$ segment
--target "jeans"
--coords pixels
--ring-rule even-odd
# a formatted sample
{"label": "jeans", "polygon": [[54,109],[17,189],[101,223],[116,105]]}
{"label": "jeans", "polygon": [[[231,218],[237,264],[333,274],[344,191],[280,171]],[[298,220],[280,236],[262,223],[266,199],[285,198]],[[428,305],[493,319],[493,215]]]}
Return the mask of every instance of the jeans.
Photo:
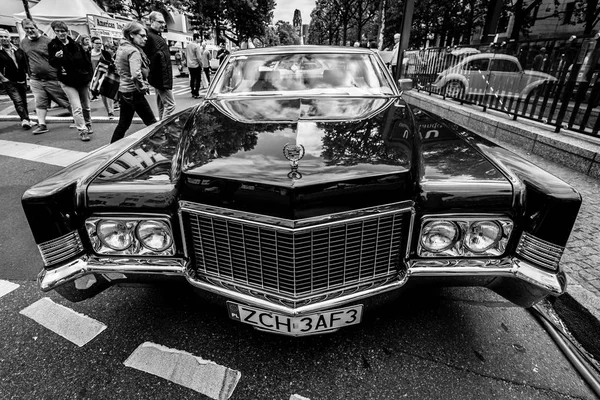
{"label": "jeans", "polygon": [[9,97],[12,101],[17,112],[22,121],[25,120],[29,121],[29,115],[27,107],[26,85],[25,83],[11,82],[3,82],[2,84],[5,91]]}
{"label": "jeans", "polygon": [[85,130],[87,125],[91,125],[91,114],[89,92],[89,84],[84,86],[76,87],[67,86],[61,82],[60,85],[68,98],[72,108],[73,119],[78,130]]}
{"label": "jeans", "polygon": [[200,67],[194,68],[188,67],[188,68],[190,75],[190,84],[191,92],[192,96],[199,96],[199,91],[201,84],[201,78],[202,68]]}
{"label": "jeans", "polygon": [[172,89],[155,89],[156,93],[156,99],[159,115],[159,119],[163,119],[175,113],[175,100],[173,94]]}
{"label": "jeans", "polygon": [[70,110],[70,105],[69,100],[64,91],[57,80],[43,80],[31,79],[30,82],[31,89],[35,99],[35,109],[46,110],[50,107],[50,101],[52,100],[58,104],[59,106]]}
{"label": "jeans", "polygon": [[146,99],[144,94],[137,92],[120,92],[120,113],[119,120],[112,137],[110,143],[113,143],[123,138],[130,126],[135,112],[142,119],[145,125],[155,124],[156,120],[152,110]]}
{"label": "jeans", "polygon": [[101,96],[101,99],[106,111],[107,111],[108,114],[114,114],[114,100],[110,98],[104,97],[106,96]]}

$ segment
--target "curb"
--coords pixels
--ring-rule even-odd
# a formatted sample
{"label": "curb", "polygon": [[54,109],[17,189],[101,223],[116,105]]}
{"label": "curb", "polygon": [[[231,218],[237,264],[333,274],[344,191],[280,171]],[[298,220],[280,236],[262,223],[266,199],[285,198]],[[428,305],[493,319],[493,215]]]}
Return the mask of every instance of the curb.
{"label": "curb", "polygon": [[[70,117],[63,117],[48,116],[46,119],[46,123],[66,123],[64,122],[72,123],[74,118]],[[91,117],[93,123],[118,123],[118,117],[111,119],[108,117]],[[16,115],[9,115],[5,116],[0,116],[0,121],[21,121],[20,117]],[[143,121],[138,117],[134,117],[131,123],[143,124]],[[30,116],[30,121],[37,121],[38,120],[37,116]]]}

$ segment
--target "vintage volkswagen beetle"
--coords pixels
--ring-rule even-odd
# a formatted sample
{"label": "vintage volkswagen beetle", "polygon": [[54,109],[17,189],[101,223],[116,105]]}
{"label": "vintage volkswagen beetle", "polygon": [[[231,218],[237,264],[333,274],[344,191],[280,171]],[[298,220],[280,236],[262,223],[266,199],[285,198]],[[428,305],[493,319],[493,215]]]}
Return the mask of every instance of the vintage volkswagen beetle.
{"label": "vintage volkswagen beetle", "polygon": [[[472,285],[487,287],[524,308],[550,295],[561,295],[567,283],[559,262],[581,204],[580,195],[567,184],[503,148],[424,111],[407,105],[378,55],[367,49],[301,46],[245,50],[229,55],[200,104],[100,149],[25,192],[22,203],[44,263],[38,282],[43,291],[55,290],[74,302],[88,298],[116,283],[178,278],[226,302],[230,317],[268,331],[294,335],[328,332],[360,322],[364,305],[414,284]],[[326,67],[320,74],[300,66],[309,63]]]}

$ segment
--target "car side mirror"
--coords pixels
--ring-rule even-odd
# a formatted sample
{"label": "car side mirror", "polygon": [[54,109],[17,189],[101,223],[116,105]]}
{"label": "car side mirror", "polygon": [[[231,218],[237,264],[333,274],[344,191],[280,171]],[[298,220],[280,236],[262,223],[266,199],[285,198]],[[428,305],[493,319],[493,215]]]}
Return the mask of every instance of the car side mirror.
{"label": "car side mirror", "polygon": [[398,80],[398,86],[402,92],[411,90],[413,87],[413,83],[412,79],[404,78]]}

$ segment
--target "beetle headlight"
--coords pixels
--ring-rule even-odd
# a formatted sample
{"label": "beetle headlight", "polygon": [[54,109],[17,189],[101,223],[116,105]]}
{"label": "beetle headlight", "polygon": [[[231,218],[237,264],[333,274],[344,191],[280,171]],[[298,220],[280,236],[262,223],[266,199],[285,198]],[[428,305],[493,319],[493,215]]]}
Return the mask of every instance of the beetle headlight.
{"label": "beetle headlight", "polygon": [[499,225],[494,221],[479,221],[471,224],[468,228],[464,241],[466,248],[476,253],[480,253],[495,245],[500,239],[502,235],[502,231]]}
{"label": "beetle headlight", "polygon": [[96,232],[99,240],[106,246],[114,250],[121,251],[130,247],[133,242],[132,228],[134,226],[132,222],[113,220],[103,220],[98,223]]}
{"label": "beetle headlight", "polygon": [[423,219],[421,226],[421,233],[417,251],[418,255],[424,257],[479,257],[500,256],[504,254],[511,233],[513,229],[513,223],[510,219],[500,216],[496,217],[492,216],[487,217],[475,216],[430,216]]}
{"label": "beetle headlight", "polygon": [[452,247],[458,238],[459,231],[454,223],[447,221],[432,221],[424,225],[421,238],[421,243],[424,248],[432,252],[439,252]]}
{"label": "beetle headlight", "polygon": [[168,256],[176,254],[172,230],[168,217],[153,217],[149,216],[145,218],[141,217],[93,217],[86,220],[86,229],[94,250],[97,254],[110,255]]}
{"label": "beetle headlight", "polygon": [[137,237],[143,246],[151,250],[159,252],[163,251],[172,245],[172,238],[170,230],[165,222],[153,220],[139,222],[137,229]]}

